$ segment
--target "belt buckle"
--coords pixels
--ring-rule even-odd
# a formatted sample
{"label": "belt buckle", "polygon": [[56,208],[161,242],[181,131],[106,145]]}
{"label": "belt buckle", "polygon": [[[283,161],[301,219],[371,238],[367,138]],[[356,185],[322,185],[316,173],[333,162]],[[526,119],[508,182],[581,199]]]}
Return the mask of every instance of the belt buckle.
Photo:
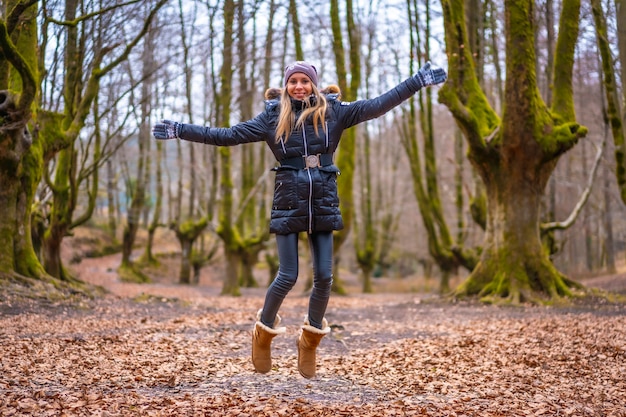
{"label": "belt buckle", "polygon": [[320,161],[319,154],[314,154],[316,155],[308,155],[304,157],[305,159],[305,169],[311,168],[320,167]]}

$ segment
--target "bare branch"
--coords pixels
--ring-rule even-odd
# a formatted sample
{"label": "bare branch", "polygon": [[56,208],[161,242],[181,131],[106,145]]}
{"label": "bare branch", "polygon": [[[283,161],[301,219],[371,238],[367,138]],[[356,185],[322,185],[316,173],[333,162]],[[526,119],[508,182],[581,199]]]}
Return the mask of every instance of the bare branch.
{"label": "bare branch", "polygon": [[131,51],[148,31],[154,17],[158,11],[168,0],[160,0],[145,20],[143,28],[137,35],[133,41],[127,45],[123,53],[102,69],[99,68],[104,56],[105,52],[95,57],[94,64],[94,69],[88,81],[85,94],[79,106],[71,126],[65,133],[70,137],[76,137],[85,119],[89,113],[92,101],[96,98],[99,87],[99,82],[101,78],[115,68],[121,63],[128,58]]}
{"label": "bare branch", "polygon": [[601,161],[606,141],[606,135],[604,135],[602,142],[597,151],[593,166],[585,189],[581,195],[579,200],[567,219],[562,222],[553,222],[541,224],[540,228],[543,233],[555,230],[563,230],[567,229],[574,224],[587,201],[591,193],[592,188],[600,162]]}
{"label": "bare branch", "polygon": [[[51,17],[46,17],[46,21],[52,23],[62,26],[68,26],[72,27],[76,26],[83,21],[90,19],[96,16],[104,14],[108,12],[116,9],[125,7],[133,4],[142,2],[142,0],[131,0],[131,1],[124,3],[114,5],[107,8],[101,9],[85,15],[79,17],[73,20],[69,21],[63,21],[55,19]],[[33,1],[34,4],[37,1]]]}
{"label": "bare branch", "polygon": [[157,4],[151,11],[145,21],[142,29],[137,35],[133,41],[129,43],[123,53],[116,59],[104,68],[98,71],[98,76],[102,77],[118,65],[123,61],[126,60],[130,53],[137,44],[144,36],[148,31],[155,15],[160,9],[162,7],[166,4],[168,0],[160,0]]}

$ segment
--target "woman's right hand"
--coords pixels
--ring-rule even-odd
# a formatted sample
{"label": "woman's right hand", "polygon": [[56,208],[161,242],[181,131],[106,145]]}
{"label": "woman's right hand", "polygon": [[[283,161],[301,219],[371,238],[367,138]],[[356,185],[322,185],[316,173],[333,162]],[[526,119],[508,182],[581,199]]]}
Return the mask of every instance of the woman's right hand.
{"label": "woman's right hand", "polygon": [[161,120],[161,122],[154,125],[152,129],[152,133],[155,138],[161,140],[173,139],[180,138],[179,134],[182,124],[180,123],[168,120]]}

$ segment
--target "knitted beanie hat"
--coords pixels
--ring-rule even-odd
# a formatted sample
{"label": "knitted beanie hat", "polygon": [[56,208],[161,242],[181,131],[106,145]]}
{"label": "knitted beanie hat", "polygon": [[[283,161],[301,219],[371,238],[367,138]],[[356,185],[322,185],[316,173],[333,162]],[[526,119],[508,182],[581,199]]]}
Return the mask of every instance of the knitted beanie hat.
{"label": "knitted beanie hat", "polygon": [[286,85],[290,77],[295,73],[303,73],[309,77],[312,83],[316,86],[318,85],[318,77],[316,68],[313,65],[303,61],[297,61],[285,67],[284,80],[284,85]]}

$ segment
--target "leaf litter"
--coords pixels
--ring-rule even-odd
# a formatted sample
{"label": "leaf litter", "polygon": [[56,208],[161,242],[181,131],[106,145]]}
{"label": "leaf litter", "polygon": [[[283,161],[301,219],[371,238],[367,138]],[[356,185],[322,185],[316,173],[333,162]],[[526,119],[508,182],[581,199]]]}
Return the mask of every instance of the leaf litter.
{"label": "leaf litter", "polygon": [[254,373],[250,360],[250,339],[256,311],[263,302],[262,288],[240,297],[208,295],[189,301],[159,296],[134,299],[110,295],[77,305],[3,305],[0,321],[0,416],[13,416],[397,416],[626,416],[626,308],[621,305],[590,305],[566,308],[485,306],[471,303],[451,304],[413,294],[381,294],[332,297],[327,316],[333,331],[318,348],[318,377],[307,381],[297,372],[295,339],[309,298],[301,294],[287,297],[280,311],[288,333],[273,339],[273,370],[265,375]]}

